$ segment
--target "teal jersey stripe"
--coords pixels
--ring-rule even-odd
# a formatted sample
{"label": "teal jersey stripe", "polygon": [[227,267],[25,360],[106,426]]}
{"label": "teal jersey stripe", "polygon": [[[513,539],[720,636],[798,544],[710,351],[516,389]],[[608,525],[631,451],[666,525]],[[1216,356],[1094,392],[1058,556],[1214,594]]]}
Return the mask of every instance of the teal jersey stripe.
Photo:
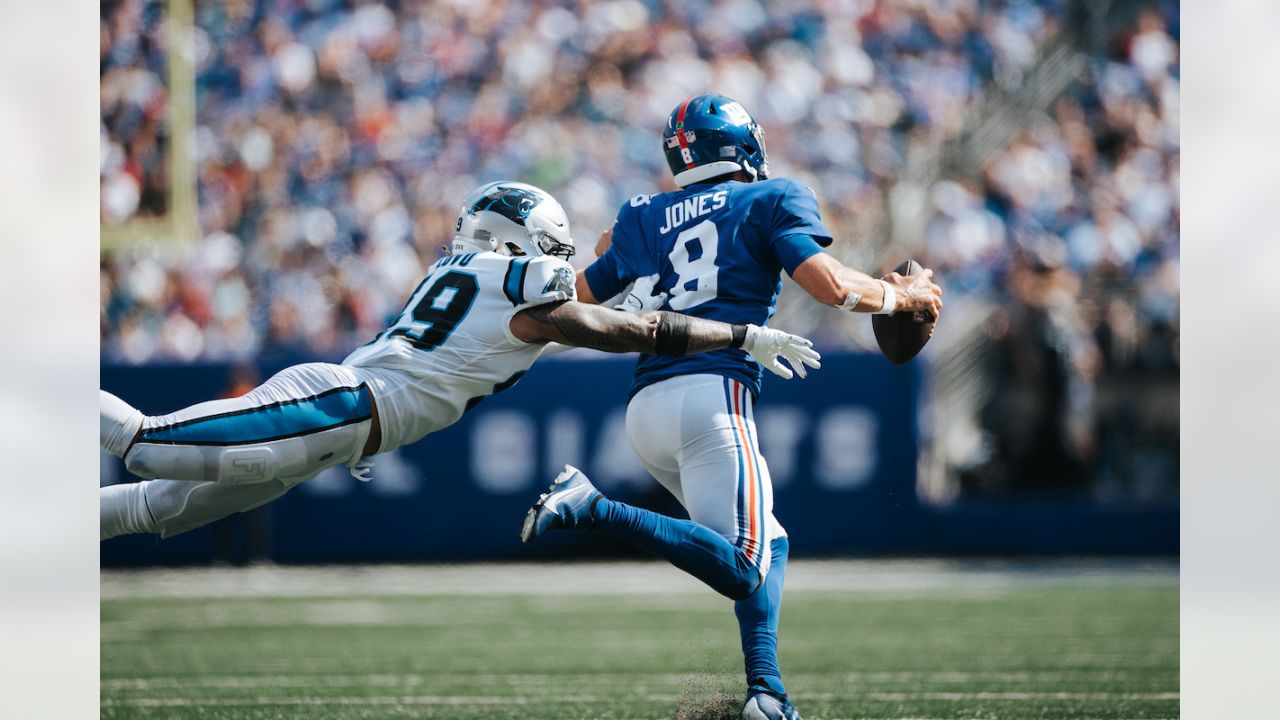
{"label": "teal jersey stripe", "polygon": [[372,414],[372,402],[367,387],[362,386],[338,388],[317,395],[174,424],[146,431],[140,441],[171,444],[242,444],[262,442],[313,433],[369,419]]}
{"label": "teal jersey stripe", "polygon": [[531,258],[519,258],[511,262],[504,279],[504,292],[513,305],[523,304],[525,299],[523,289],[525,279],[527,272],[527,264]]}

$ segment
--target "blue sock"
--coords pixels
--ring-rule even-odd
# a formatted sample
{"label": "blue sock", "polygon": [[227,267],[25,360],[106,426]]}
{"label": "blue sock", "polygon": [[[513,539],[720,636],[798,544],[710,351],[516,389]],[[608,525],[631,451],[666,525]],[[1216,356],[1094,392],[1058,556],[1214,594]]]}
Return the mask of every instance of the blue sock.
{"label": "blue sock", "polygon": [[601,497],[593,506],[594,529],[625,539],[663,558],[705,583],[720,594],[735,600],[751,596],[760,584],[759,570],[748,561],[744,553],[718,534],[708,528],[690,520],[681,520]]}
{"label": "blue sock", "polygon": [[773,540],[771,544],[772,555],[770,568],[764,583],[750,597],[735,602],[735,613],[739,622],[747,681],[750,691],[763,690],[784,698],[786,694],[777,660],[777,631],[789,545],[787,538],[781,537]]}

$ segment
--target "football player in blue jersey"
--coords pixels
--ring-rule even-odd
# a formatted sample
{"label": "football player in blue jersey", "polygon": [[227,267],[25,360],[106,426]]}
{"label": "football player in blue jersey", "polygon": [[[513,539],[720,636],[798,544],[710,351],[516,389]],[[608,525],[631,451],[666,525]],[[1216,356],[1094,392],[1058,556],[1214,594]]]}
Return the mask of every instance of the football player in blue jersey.
{"label": "football player in blue jersey", "polygon": [[[783,270],[816,300],[852,312],[941,311],[941,292],[928,270],[909,278],[893,274],[879,280],[847,267],[822,251],[833,239],[819,216],[817,198],[807,186],[785,178],[770,178],[762,128],[739,103],[716,93],[687,98],[671,113],[662,146],[679,191],[635,197],[621,207],[602,255],[576,277],[578,299],[594,303],[613,297],[633,282],[652,289],[652,305],[700,318],[765,325],[774,313]],[[621,537],[656,553],[735,601],[749,689],[741,717],[798,720],[799,715],[786,694],[776,656],[778,618],[788,551],[787,534],[773,515],[771,479],[759,446],[752,410],[762,378],[762,366],[740,350],[729,348],[689,357],[644,354],[638,359],[626,417],[628,435],[643,465],[687,509],[691,520],[678,520],[605,498],[579,470],[568,466],[528,512],[521,535],[526,542],[553,528],[591,529]],[[806,370],[802,363],[793,369],[804,378]]]}

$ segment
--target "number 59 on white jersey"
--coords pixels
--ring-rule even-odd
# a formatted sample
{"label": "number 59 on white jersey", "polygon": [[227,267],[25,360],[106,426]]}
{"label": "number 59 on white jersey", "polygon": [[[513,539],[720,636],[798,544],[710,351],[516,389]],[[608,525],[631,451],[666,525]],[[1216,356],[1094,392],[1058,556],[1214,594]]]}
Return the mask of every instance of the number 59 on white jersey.
{"label": "number 59 on white jersey", "polygon": [[446,256],[432,266],[399,315],[374,341],[355,350],[342,364],[365,369],[378,407],[384,448],[410,443],[453,422],[482,398],[513,385],[540,355],[546,343],[527,343],[511,334],[510,320],[519,311],[542,304],[574,299],[574,272],[569,264],[555,257],[514,258],[490,252]]}

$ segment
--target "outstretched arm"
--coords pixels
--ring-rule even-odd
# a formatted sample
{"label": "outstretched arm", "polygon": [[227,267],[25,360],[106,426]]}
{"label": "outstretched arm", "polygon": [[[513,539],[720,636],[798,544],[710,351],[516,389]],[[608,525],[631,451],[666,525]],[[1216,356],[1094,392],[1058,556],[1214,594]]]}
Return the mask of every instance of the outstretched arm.
{"label": "outstretched arm", "polygon": [[[527,342],[554,341],[562,344],[590,348],[614,353],[641,352],[661,355],[659,335],[669,335],[672,323],[687,325],[687,332],[676,332],[686,338],[681,352],[671,354],[685,355],[721,348],[734,347],[735,326],[669,312],[620,313],[598,306],[572,301],[565,301],[536,306],[517,313],[511,323],[513,334]],[[744,334],[746,326],[737,326]]]}
{"label": "outstretched arm", "polygon": [[[794,281],[819,302],[854,312],[869,313],[900,311],[930,311],[937,317],[942,305],[940,288],[931,280],[932,270],[926,270],[919,274],[906,277],[893,273],[879,280],[844,265],[826,253],[818,253],[803,261],[791,274]],[[886,299],[892,302],[886,305]]]}
{"label": "outstretched arm", "polygon": [[807,375],[804,365],[815,368],[820,367],[820,357],[808,340],[776,330],[750,325],[735,325],[664,311],[625,313],[574,301],[563,301],[536,306],[517,313],[511,321],[511,330],[516,337],[526,342],[550,341],[616,353],[639,352],[662,355],[681,356],[723,348],[742,348],[772,371],[787,379],[792,373],[777,360],[779,356],[787,360],[803,378]]}

